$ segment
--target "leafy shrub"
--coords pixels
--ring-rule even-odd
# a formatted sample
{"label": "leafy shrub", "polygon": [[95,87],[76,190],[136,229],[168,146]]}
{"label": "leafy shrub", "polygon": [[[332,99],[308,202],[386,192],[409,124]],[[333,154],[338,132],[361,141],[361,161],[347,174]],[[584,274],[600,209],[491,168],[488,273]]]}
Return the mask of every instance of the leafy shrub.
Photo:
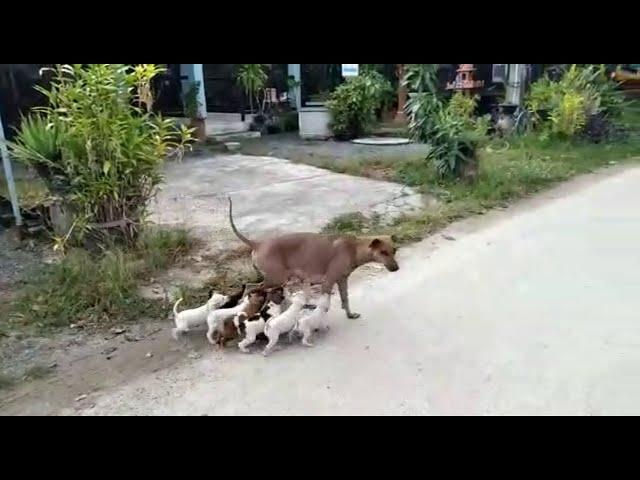
{"label": "leafy shrub", "polygon": [[373,78],[367,75],[362,75],[349,79],[333,92],[326,104],[332,116],[332,121],[330,127],[335,137],[342,140],[356,138],[367,132],[375,121],[375,112],[382,104],[385,86],[381,85],[378,78]]}
{"label": "leafy shrub", "polygon": [[89,231],[115,232],[130,243],[134,241],[147,212],[147,205],[163,178],[161,169],[164,159],[171,153],[181,154],[191,138],[191,131],[182,126],[178,131],[172,121],[163,119],[151,113],[150,81],[161,70],[155,66],[139,65],[133,68],[120,64],[91,64],[87,65],[58,65],[54,70],[54,76],[48,89],[36,87],[48,100],[48,105],[25,119],[14,141],[10,146],[16,158],[35,168],[54,192],[58,193],[74,217],[74,234],[81,237]]}
{"label": "leafy shrub", "polygon": [[438,76],[437,76],[440,64],[405,64],[405,75],[402,81],[410,92],[437,94],[438,88]]}
{"label": "leafy shrub", "polygon": [[473,115],[477,106],[478,97],[476,96],[467,95],[461,92],[456,92],[449,101],[447,108],[451,114],[460,118],[469,120],[473,119]]}
{"label": "leafy shrub", "polygon": [[476,150],[478,142],[473,131],[469,130],[467,125],[463,119],[454,115],[444,108],[436,114],[435,127],[429,143],[431,148],[427,156],[433,163],[437,171],[442,177],[451,176],[460,177],[464,176],[467,165],[476,161]]}
{"label": "leafy shrub", "polygon": [[396,99],[396,91],[390,81],[371,64],[363,64],[361,67],[361,74],[371,79],[374,84],[374,94],[378,99],[379,104],[378,109],[382,110],[390,108]]}
{"label": "leafy shrub", "polygon": [[559,103],[552,111],[550,115],[551,129],[552,133],[560,137],[571,138],[581,131],[586,122],[585,96],[576,92],[567,92],[561,98]]}
{"label": "leafy shrub", "polygon": [[432,64],[419,65],[411,64],[406,67],[404,83],[411,91],[406,109],[409,120],[409,130],[413,139],[430,144],[430,150],[426,160],[432,162],[440,176],[473,177],[477,175],[477,158],[476,151],[481,137],[485,135],[488,128],[487,118],[477,122],[472,116],[477,101],[472,97],[465,98],[461,95],[454,95],[449,103],[445,104],[438,94],[438,84],[437,77],[438,65]]}
{"label": "leafy shrub", "polygon": [[623,93],[617,88],[617,84],[607,76],[604,65],[597,66],[593,65],[583,66],[572,65],[566,69],[555,79],[545,76],[533,84],[527,97],[526,104],[529,110],[533,112],[535,123],[547,131],[550,135],[568,138],[573,137],[581,133],[585,127],[588,118],[597,114],[612,121],[620,117],[624,104]]}

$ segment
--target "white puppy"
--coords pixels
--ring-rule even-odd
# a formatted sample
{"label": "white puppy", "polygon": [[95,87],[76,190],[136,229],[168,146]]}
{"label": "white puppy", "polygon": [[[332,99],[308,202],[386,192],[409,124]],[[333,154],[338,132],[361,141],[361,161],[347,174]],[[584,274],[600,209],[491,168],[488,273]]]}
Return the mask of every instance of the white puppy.
{"label": "white puppy", "polygon": [[302,291],[298,291],[291,296],[291,304],[287,310],[275,317],[270,318],[266,323],[264,329],[264,334],[268,337],[269,341],[263,352],[265,356],[271,353],[278,341],[281,334],[290,332],[295,326],[302,310],[306,302],[306,294]]}
{"label": "white puppy", "polygon": [[[255,343],[257,335],[264,332],[266,322],[262,316],[260,318],[250,321],[245,321],[245,338],[238,344],[238,348],[244,353],[250,353],[247,347],[252,344]],[[271,318],[278,316],[282,313],[282,306],[270,301],[267,310],[267,314],[271,316]]]}
{"label": "white puppy", "polygon": [[208,326],[208,330],[206,335],[208,340],[211,344],[216,344],[213,335],[216,330],[221,330],[224,324],[224,321],[234,317],[244,309],[248,305],[250,300],[247,294],[237,306],[230,308],[214,310],[209,313],[206,318],[206,322]]}
{"label": "white puppy", "polygon": [[212,293],[207,303],[197,308],[185,310],[178,312],[177,308],[183,299],[177,300],[173,307],[174,317],[176,327],[172,331],[172,335],[176,340],[179,333],[187,333],[191,329],[205,324],[208,314],[228,302],[229,296],[216,293]]}
{"label": "white puppy", "polygon": [[[329,310],[331,298],[330,294],[323,294],[320,298],[314,310],[310,313],[302,316],[298,321],[295,330],[303,335],[302,344],[309,347],[313,346],[310,340],[314,330],[321,328],[328,328],[327,319],[327,314]],[[294,332],[292,331],[290,335]]]}

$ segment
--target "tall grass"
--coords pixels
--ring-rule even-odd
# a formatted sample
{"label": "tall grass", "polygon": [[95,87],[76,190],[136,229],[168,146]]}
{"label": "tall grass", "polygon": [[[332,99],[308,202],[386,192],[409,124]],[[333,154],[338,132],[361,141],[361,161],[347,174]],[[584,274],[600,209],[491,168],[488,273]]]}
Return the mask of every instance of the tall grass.
{"label": "tall grass", "polygon": [[193,242],[186,230],[151,229],[144,232],[133,249],[126,250],[114,247],[95,255],[82,249],[72,249],[62,259],[49,265],[45,265],[36,272],[31,272],[23,289],[18,293],[5,321],[11,323],[45,328],[65,326],[77,322],[106,323],[133,320],[154,314],[158,308],[157,302],[150,302],[138,296],[138,286],[141,281],[175,263],[192,248]]}

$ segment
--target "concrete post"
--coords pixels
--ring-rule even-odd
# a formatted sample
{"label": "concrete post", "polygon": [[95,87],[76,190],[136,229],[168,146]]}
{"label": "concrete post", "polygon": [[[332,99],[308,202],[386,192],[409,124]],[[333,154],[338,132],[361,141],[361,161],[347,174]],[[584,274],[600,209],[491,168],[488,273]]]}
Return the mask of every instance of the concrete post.
{"label": "concrete post", "polygon": [[[295,101],[295,104],[291,104],[299,111],[301,107],[301,88],[299,84],[298,86],[293,89],[289,91],[290,102]],[[293,77],[296,82],[301,82],[301,64],[288,64],[288,76]]]}
{"label": "concrete post", "polygon": [[184,95],[191,87],[193,83],[198,83],[199,87],[197,95],[198,108],[197,113],[197,118],[190,119],[194,128],[196,128],[196,137],[201,141],[206,140],[206,120],[207,116],[205,88],[203,70],[203,64],[181,64],[180,67],[182,83],[182,91]]}
{"label": "concrete post", "polygon": [[0,118],[0,154],[2,158],[10,199],[12,205],[13,213],[16,222],[16,226],[20,227],[22,224],[22,218],[20,213],[18,199],[10,160],[6,144],[3,125],[1,115]]}
{"label": "concrete post", "polygon": [[508,73],[506,86],[505,99],[506,103],[515,106],[520,106],[524,96],[524,83],[526,71],[526,64],[508,64]]}

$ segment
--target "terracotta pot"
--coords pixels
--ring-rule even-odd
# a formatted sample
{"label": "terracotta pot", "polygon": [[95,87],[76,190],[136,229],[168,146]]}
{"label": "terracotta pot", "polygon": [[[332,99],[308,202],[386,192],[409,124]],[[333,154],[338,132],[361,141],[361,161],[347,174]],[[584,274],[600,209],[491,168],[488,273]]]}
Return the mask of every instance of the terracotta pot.
{"label": "terracotta pot", "polygon": [[190,121],[190,128],[195,128],[194,134],[196,141],[200,142],[204,142],[207,138],[206,131],[206,119],[192,118]]}

